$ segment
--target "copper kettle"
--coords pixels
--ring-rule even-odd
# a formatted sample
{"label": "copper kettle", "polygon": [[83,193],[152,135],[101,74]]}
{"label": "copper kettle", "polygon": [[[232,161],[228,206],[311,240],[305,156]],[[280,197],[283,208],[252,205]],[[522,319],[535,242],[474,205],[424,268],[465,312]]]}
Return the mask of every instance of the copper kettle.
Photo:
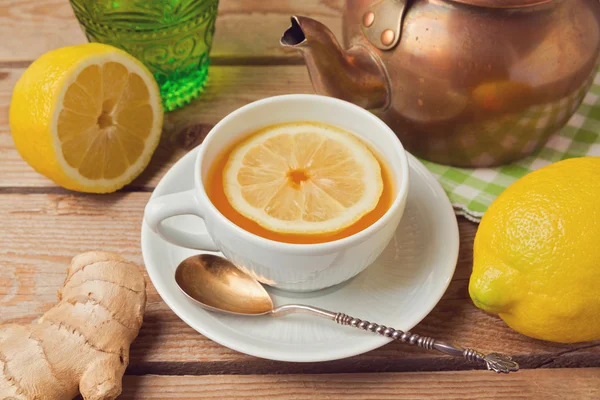
{"label": "copper kettle", "polygon": [[347,50],[343,50],[329,29],[311,18],[292,16],[291,26],[282,36],[280,44],[300,50],[303,54],[316,92],[350,101],[371,110],[385,121],[413,154],[438,163],[467,167],[484,167],[505,164],[529,155],[543,145],[552,134],[563,127],[582,101],[595,76],[600,58],[600,0],[348,0],[344,16],[344,40]]}

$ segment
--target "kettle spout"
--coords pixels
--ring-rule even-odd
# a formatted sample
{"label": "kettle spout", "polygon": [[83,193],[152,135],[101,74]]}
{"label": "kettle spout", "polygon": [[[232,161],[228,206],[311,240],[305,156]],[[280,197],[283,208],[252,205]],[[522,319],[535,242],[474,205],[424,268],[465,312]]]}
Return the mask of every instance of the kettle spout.
{"label": "kettle spout", "polygon": [[310,18],[294,15],[291,19],[291,27],[286,30],[280,40],[282,46],[294,48],[302,52],[306,63],[313,86],[317,93],[345,100],[368,109],[385,108],[389,102],[389,90],[388,80],[384,69],[375,55],[368,47],[359,45],[353,47],[346,51],[342,49],[332,32],[323,24]]}

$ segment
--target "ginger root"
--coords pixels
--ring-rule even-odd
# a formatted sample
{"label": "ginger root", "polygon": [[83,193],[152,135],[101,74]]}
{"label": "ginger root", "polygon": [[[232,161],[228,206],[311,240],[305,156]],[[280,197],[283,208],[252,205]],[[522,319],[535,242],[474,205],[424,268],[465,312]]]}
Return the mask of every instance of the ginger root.
{"label": "ginger root", "polygon": [[138,334],[143,318],[146,300],[145,281],[137,266],[115,254],[103,252],[89,252],[74,257],[67,271],[67,278],[58,293],[59,303],[44,314],[36,323],[26,326],[14,324],[0,325],[0,399],[31,400],[53,400],[72,399],[79,393],[86,399],[115,399],[121,392],[122,377],[129,361],[129,346]]}

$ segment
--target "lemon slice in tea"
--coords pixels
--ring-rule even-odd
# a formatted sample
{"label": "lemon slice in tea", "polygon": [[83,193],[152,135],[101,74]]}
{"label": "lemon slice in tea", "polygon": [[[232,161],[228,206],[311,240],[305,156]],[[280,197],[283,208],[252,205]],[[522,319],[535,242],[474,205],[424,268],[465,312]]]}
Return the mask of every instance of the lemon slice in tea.
{"label": "lemon slice in tea", "polygon": [[241,214],[273,232],[293,234],[323,234],[334,233],[352,225],[376,207],[383,190],[383,183],[380,164],[369,148],[351,133],[328,125],[301,122],[275,125],[264,129],[252,135],[233,149],[225,166],[223,177],[224,191],[231,205]]}

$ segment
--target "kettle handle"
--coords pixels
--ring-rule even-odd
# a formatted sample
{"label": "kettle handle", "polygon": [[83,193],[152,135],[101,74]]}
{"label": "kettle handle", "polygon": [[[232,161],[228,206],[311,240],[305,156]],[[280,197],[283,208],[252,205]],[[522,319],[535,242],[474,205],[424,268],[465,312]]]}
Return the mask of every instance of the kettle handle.
{"label": "kettle handle", "polygon": [[362,31],[366,38],[372,45],[381,50],[389,50],[395,47],[398,43],[400,39],[402,31],[402,24],[405,13],[408,7],[407,0],[383,0],[374,4],[366,10],[362,17],[361,24]]}

